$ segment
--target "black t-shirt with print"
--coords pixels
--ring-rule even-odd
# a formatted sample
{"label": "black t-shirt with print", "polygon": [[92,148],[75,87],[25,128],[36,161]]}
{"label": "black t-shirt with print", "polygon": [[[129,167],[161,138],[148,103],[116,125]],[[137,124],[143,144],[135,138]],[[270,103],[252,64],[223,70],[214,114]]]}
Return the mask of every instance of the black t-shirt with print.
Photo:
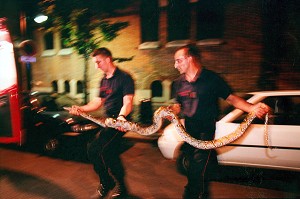
{"label": "black t-shirt with print", "polygon": [[117,117],[123,105],[123,97],[128,94],[134,94],[134,82],[132,78],[129,74],[124,71],[123,71],[118,68],[116,68],[116,69],[113,76],[112,77],[108,79],[105,77],[101,80],[100,85],[100,91],[99,96],[100,98],[104,98],[105,100],[104,106],[106,114],[109,117]]}
{"label": "black t-shirt with print", "polygon": [[181,104],[182,109],[181,113],[186,120],[191,121],[198,123],[201,127],[200,122],[209,126],[203,128],[203,130],[210,129],[208,130],[214,129],[215,125],[215,121],[219,113],[218,100],[220,98],[226,99],[232,92],[231,88],[229,86],[219,75],[212,71],[206,69],[202,69],[199,77],[193,82],[188,82],[185,78],[184,74],[175,80],[173,84],[172,92],[177,102]]}

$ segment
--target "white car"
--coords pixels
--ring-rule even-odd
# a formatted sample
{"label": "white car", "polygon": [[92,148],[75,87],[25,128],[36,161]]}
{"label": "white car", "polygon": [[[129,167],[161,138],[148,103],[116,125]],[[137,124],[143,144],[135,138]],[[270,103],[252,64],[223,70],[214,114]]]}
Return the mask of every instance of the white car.
{"label": "white car", "polygon": [[[300,171],[300,90],[294,91],[265,91],[248,93],[250,96],[247,101],[254,104],[259,102],[263,102],[270,106],[273,110],[269,117],[268,125],[265,130],[264,120],[255,119],[252,123],[247,131],[237,140],[223,147],[217,148],[218,159],[219,163],[223,165],[240,166],[287,170],[296,171]],[[180,148],[184,142],[177,133],[173,125],[171,124],[164,129],[158,140],[158,147],[165,158],[170,159],[176,159],[178,164],[183,164],[184,158],[180,152]],[[247,114],[238,109],[234,109],[220,120],[216,124],[216,132],[215,137],[216,139],[229,134],[237,128]]]}

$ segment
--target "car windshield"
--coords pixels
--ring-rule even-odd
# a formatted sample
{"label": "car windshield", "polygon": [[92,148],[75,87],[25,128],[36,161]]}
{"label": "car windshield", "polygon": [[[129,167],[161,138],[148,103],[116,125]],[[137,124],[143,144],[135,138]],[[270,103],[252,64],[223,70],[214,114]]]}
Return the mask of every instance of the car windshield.
{"label": "car windshield", "polygon": [[34,96],[36,100],[31,100],[31,102],[34,107],[45,108],[46,108],[47,111],[58,111],[63,110],[63,107],[69,107],[73,105],[80,105],[80,103],[76,101],[72,98],[64,94],[52,93],[40,93],[35,96]]}

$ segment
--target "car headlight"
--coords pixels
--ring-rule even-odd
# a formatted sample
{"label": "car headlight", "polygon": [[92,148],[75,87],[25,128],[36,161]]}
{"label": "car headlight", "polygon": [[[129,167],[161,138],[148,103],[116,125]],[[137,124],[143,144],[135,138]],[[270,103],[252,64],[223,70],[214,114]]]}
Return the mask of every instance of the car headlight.
{"label": "car headlight", "polygon": [[82,125],[76,124],[78,125],[74,125],[70,128],[75,132],[83,132],[93,130],[98,128],[99,126],[95,124],[88,124]]}

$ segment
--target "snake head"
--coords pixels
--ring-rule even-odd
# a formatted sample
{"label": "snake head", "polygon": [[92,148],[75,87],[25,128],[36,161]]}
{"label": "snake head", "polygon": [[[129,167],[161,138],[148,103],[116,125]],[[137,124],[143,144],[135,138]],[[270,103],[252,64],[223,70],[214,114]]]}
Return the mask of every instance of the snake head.
{"label": "snake head", "polygon": [[112,118],[108,118],[106,119],[105,120],[105,124],[109,127],[110,127],[114,124],[116,123],[116,119]]}
{"label": "snake head", "polygon": [[106,127],[115,128],[115,129],[121,127],[123,128],[124,124],[128,121],[119,120],[112,118],[108,118],[105,120],[105,124],[108,126]]}

